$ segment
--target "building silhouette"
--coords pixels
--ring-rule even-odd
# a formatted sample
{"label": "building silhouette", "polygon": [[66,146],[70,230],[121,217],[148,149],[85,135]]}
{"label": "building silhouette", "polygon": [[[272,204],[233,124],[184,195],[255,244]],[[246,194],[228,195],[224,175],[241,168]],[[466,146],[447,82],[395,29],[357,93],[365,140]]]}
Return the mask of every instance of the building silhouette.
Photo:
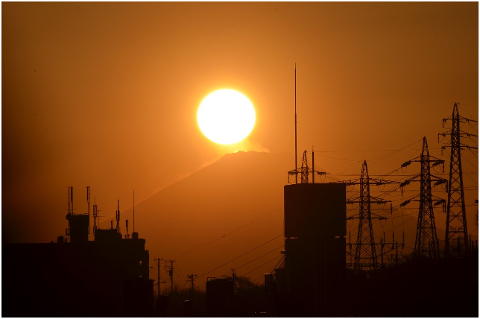
{"label": "building silhouette", "polygon": [[145,248],[145,239],[140,238],[135,231],[130,238],[123,238],[118,228],[104,229],[94,229],[94,241],[88,241],[89,223],[89,214],[74,214],[69,211],[67,218],[69,225],[67,232],[70,241],[60,235],[55,243],[25,243],[4,245],[2,253],[2,316],[36,317],[41,316],[53,317],[122,316],[148,316],[152,314],[153,296],[153,280],[149,280],[149,252]]}
{"label": "building silhouette", "polygon": [[266,292],[273,297],[279,314],[289,316],[336,316],[342,307],[346,265],[346,186],[342,183],[301,183],[284,186],[284,216],[285,246],[283,267],[276,269],[270,274],[266,274],[265,281]]}

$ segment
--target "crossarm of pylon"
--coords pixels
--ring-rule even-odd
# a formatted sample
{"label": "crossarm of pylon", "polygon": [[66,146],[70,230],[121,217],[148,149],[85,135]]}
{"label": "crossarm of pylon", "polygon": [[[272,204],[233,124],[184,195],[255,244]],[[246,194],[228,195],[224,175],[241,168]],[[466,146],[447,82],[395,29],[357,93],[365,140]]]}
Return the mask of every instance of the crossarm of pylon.
{"label": "crossarm of pylon", "polygon": [[295,175],[300,173],[301,172],[297,169],[295,169],[287,172],[289,173],[287,174],[291,175]]}
{"label": "crossarm of pylon", "polygon": [[370,196],[370,203],[385,204],[393,201],[390,200],[385,200],[385,199],[373,196]]}
{"label": "crossarm of pylon", "polygon": [[350,216],[346,218],[346,220],[350,220],[357,219],[359,218],[359,214],[355,214],[355,215]]}
{"label": "crossarm of pylon", "polygon": [[[378,200],[379,201],[369,200],[371,201],[366,201],[367,203],[374,204],[385,204],[389,202],[390,202],[392,201]],[[362,201],[348,201],[350,202],[346,202],[349,204],[362,203]]]}
{"label": "crossarm of pylon", "polygon": [[[460,115],[458,115],[458,120],[461,122],[472,122],[477,123],[477,121],[472,119],[467,118]],[[451,116],[447,118],[443,118],[442,120],[443,124],[446,124],[447,122],[452,120],[452,118]]]}
{"label": "crossarm of pylon", "polygon": [[356,185],[360,184],[360,183],[359,179],[354,179],[356,180],[343,180],[339,182],[346,184],[348,186]]}
{"label": "crossarm of pylon", "polygon": [[372,219],[385,220],[388,218],[383,216],[382,216],[378,214],[372,213],[371,212],[371,217]]}
{"label": "crossarm of pylon", "polygon": [[370,185],[381,186],[379,185],[393,184],[397,184],[401,183],[398,181],[394,181],[382,179],[370,178],[369,181]]}
{"label": "crossarm of pylon", "polygon": [[351,204],[358,203],[360,201],[360,197],[350,197],[352,198],[348,198],[346,201],[347,204]]}

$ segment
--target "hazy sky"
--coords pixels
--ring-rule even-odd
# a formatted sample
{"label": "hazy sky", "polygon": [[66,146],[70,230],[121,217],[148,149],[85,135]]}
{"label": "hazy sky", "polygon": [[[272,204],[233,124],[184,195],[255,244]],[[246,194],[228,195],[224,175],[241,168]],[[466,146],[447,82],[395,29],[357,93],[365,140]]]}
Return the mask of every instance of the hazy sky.
{"label": "hazy sky", "polygon": [[[478,3],[69,3],[4,3],[2,7],[2,217],[4,241],[51,241],[66,228],[67,185],[74,186],[76,203],[84,201],[86,185],[91,187],[93,201],[99,205],[107,219],[115,216],[116,200],[120,199],[121,210],[132,206],[132,189],[138,202],[234,150],[291,152],[293,169],[294,121],[294,65],[297,64],[298,152],[314,147],[317,152],[316,164],[329,172],[340,174],[360,171],[361,163],[404,147],[427,137],[431,154],[441,157],[437,134],[443,132],[442,119],[451,115],[454,102],[459,102],[461,115],[478,119]],[[203,97],[220,88],[235,89],[247,95],[256,108],[257,120],[255,128],[247,140],[233,147],[216,145],[201,134],[196,122],[196,111]],[[370,174],[382,174],[396,169],[403,160],[369,164]],[[412,153],[405,154],[404,161],[420,154],[421,143],[416,143]],[[477,154],[467,154],[473,164],[477,164]],[[473,175],[473,184],[479,175]]]}

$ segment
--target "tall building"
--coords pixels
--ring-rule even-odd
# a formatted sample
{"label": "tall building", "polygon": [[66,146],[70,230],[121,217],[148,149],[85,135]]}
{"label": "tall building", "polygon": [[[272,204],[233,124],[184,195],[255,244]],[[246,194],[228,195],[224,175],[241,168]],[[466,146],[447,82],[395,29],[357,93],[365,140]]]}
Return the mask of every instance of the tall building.
{"label": "tall building", "polygon": [[342,306],[346,264],[346,185],[341,183],[324,183],[318,184],[303,183],[284,186],[284,225],[285,241],[284,262],[283,267],[277,269],[271,274],[266,274],[266,292],[272,294],[278,305],[277,310],[279,315],[306,316],[322,316],[337,315]]}

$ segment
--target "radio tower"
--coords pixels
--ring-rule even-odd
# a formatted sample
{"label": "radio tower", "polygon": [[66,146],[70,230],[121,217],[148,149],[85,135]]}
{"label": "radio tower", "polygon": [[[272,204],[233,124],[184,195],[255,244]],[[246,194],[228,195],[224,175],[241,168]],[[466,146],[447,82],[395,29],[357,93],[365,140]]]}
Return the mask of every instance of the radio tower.
{"label": "radio tower", "polygon": [[[355,246],[354,271],[369,270],[374,270],[378,269],[378,264],[374,237],[372,223],[372,219],[376,218],[381,220],[386,218],[381,216],[377,216],[371,213],[371,203],[383,204],[388,202],[370,195],[370,179],[368,173],[367,161],[364,161],[359,182],[347,182],[348,185],[360,184],[360,197],[356,200],[350,200],[346,202],[350,204],[355,203],[359,203],[359,214],[346,219],[359,219],[357,239]],[[375,180],[375,185],[382,185],[388,182],[380,180]]]}
{"label": "radio tower", "polygon": [[[420,257],[439,258],[439,249],[433,208],[431,183],[434,181],[436,185],[445,184],[446,180],[430,174],[430,168],[444,163],[444,161],[430,156],[426,137],[423,137],[423,144],[421,156],[408,161],[401,166],[405,167],[414,162],[419,162],[421,166],[420,174],[414,176],[408,179],[399,186],[403,187],[414,181],[420,181],[419,207],[414,254],[416,258]],[[443,199],[435,197],[437,205],[445,202]],[[409,199],[399,206],[404,206],[414,199]]]}
{"label": "radio tower", "polygon": [[461,137],[477,137],[477,135],[470,134],[465,132],[460,129],[460,124],[467,122],[477,122],[477,121],[463,117],[459,115],[457,103],[455,103],[453,109],[451,117],[443,119],[443,126],[447,121],[451,120],[451,132],[439,133],[439,136],[450,136],[450,144],[442,146],[442,150],[447,147],[451,147],[447,208],[445,244],[445,253],[446,257],[455,255],[460,256],[468,253],[468,239],[467,224],[464,195],[464,191],[462,171],[461,152],[461,148],[474,149],[479,148],[466,145],[461,143]]}

